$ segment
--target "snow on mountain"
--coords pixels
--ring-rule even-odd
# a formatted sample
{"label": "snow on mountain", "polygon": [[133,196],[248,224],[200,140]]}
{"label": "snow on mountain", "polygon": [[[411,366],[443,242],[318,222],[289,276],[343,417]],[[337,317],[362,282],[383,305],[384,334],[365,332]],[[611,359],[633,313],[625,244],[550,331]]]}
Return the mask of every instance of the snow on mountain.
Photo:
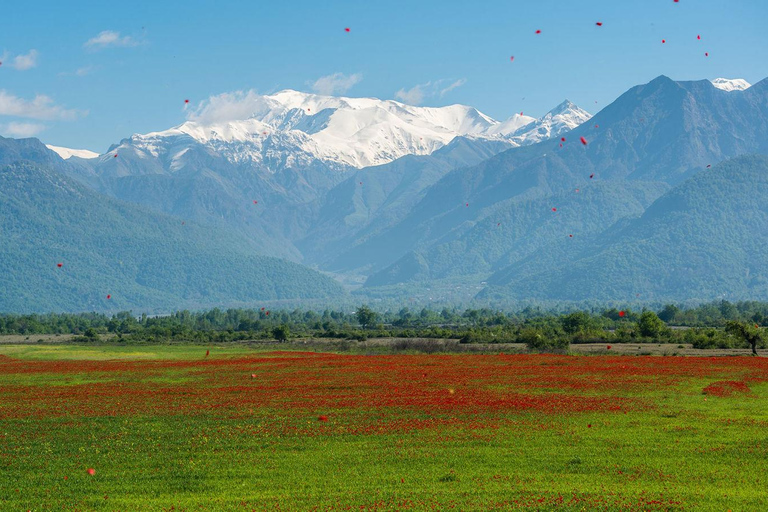
{"label": "snow on mountain", "polygon": [[593,116],[566,99],[565,101],[553,109],[540,119],[536,120],[530,125],[524,126],[512,134],[511,140],[519,145],[525,145],[537,143],[560,135],[575,128],[590,119]]}
{"label": "snow on mountain", "polygon": [[739,91],[748,89],[751,85],[746,80],[742,79],[737,79],[715,78],[717,79],[711,80],[712,84],[717,88],[728,92],[735,91]]}
{"label": "snow on mountain", "polygon": [[73,149],[61,147],[50,145],[46,145],[47,148],[57,153],[62,159],[66,160],[74,156],[79,158],[88,159],[96,158],[100,155],[92,151],[81,149]]}
{"label": "snow on mountain", "polygon": [[[117,147],[117,151],[131,147],[139,155],[158,157],[172,150],[173,170],[183,167],[183,149],[195,140],[235,163],[258,162],[272,169],[304,165],[317,158],[334,168],[360,168],[387,163],[406,155],[427,155],[451,142],[457,136],[507,140],[511,146],[532,143],[574,127],[589,118],[588,114],[568,101],[539,120],[518,114],[503,122],[497,121],[469,106],[455,105],[434,108],[413,106],[391,100],[324,96],[287,90],[271,95],[259,95],[252,93],[214,97],[189,116],[187,122],[168,130],[133,136]],[[526,126],[536,131],[528,139]]]}

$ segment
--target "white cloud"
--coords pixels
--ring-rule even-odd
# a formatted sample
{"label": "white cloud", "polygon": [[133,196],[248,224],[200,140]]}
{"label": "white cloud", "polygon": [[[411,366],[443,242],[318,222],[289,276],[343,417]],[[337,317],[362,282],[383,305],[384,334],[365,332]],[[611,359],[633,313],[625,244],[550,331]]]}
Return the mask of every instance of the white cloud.
{"label": "white cloud", "polygon": [[101,32],[96,36],[90,39],[84,43],[84,47],[94,49],[99,49],[109,47],[131,47],[136,46],[140,43],[129,36],[121,37],[119,32],[107,30]]}
{"label": "white cloud", "polygon": [[466,79],[461,79],[457,80],[441,90],[439,94],[441,98],[442,97],[449,92],[459,87],[460,87],[466,83]]}
{"label": "white cloud", "polygon": [[0,130],[4,136],[18,138],[26,138],[34,136],[46,129],[45,125],[37,123],[19,122],[11,122],[4,125],[0,125]]}
{"label": "white cloud", "polygon": [[324,76],[315,81],[311,86],[313,91],[322,95],[338,95],[346,93],[351,88],[362,80],[362,75],[360,74],[345,75],[339,72],[330,75]]}
{"label": "white cloud", "polygon": [[190,111],[187,115],[187,119],[206,124],[211,124],[236,120],[246,119],[256,112],[259,107],[264,105],[264,101],[263,96],[250,89],[249,91],[238,91],[212,96],[206,101],[201,103],[195,110]]}
{"label": "white cloud", "polygon": [[27,70],[36,67],[37,63],[37,59],[39,54],[36,50],[31,49],[28,54],[24,55],[19,55],[13,58],[12,67],[18,70]]}
{"label": "white cloud", "polygon": [[78,76],[82,77],[90,74],[97,68],[89,64],[89,66],[80,67],[74,71],[68,72],[61,72],[57,75],[62,76]]}
{"label": "white cloud", "polygon": [[426,89],[432,85],[431,81],[426,83],[417,85],[410,89],[409,90],[401,89],[395,93],[395,98],[398,99],[407,104],[414,105],[418,105],[422,103],[427,94]]}
{"label": "white cloud", "polygon": [[448,79],[442,79],[435,81],[430,81],[426,83],[417,85],[409,89],[401,89],[395,93],[395,98],[407,104],[414,105],[420,105],[426,98],[437,96],[442,97],[449,92],[465,84],[467,80],[462,78],[454,81],[446,86]]}
{"label": "white cloud", "polygon": [[0,90],[0,115],[11,116],[42,120],[71,120],[76,118],[81,115],[87,115],[87,112],[82,112],[72,109],[66,109],[60,106],[54,104],[53,98],[43,95],[36,95],[31,101],[23,99],[8,93],[4,90]]}

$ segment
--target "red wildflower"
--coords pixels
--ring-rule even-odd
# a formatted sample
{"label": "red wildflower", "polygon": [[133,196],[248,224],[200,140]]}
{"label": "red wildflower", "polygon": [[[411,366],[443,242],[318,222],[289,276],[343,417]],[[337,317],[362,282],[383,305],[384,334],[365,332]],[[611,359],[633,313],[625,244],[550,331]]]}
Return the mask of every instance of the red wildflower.
{"label": "red wildflower", "polygon": [[322,422],[326,422],[328,421],[328,417],[324,415],[322,415],[318,417],[318,420]]}
{"label": "red wildflower", "polygon": [[95,475],[95,469],[91,468],[89,468],[88,470],[87,468],[87,473],[90,475]]}
{"label": "red wildflower", "polygon": [[625,311],[621,310],[623,311],[619,311],[619,315],[620,317],[624,317],[626,315]]}

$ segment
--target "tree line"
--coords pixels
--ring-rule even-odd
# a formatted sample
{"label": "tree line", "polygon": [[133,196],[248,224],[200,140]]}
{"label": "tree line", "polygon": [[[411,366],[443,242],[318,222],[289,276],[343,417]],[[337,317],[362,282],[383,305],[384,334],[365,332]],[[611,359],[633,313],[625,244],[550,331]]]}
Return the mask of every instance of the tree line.
{"label": "tree line", "polygon": [[571,343],[612,342],[690,343],[697,348],[765,347],[767,341],[762,328],[768,325],[768,303],[750,301],[738,302],[719,301],[690,308],[667,305],[657,311],[636,311],[611,308],[560,313],[530,307],[516,312],[506,312],[484,308],[460,310],[444,308],[440,311],[427,309],[378,312],[364,305],[351,312],[328,310],[321,312],[300,309],[271,311],[264,309],[214,309],[200,312],[180,311],[164,316],[134,315],[131,311],[110,315],[92,313],[70,314],[0,314],[0,334],[34,335],[39,334],[76,335],[82,340],[96,340],[106,336],[122,341],[147,342],[179,341],[196,342],[221,342],[245,340],[268,340],[287,341],[292,339],[325,338],[360,340],[374,337],[455,339],[465,343],[524,343],[531,348],[543,350],[565,348]]}

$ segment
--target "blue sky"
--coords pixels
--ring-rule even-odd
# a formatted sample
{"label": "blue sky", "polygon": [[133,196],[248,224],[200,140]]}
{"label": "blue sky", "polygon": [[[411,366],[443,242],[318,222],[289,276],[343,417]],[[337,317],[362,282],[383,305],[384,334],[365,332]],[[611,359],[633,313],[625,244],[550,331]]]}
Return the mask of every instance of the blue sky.
{"label": "blue sky", "polygon": [[0,18],[0,134],[11,136],[35,135],[46,143],[105,152],[109,145],[133,134],[167,129],[185,121],[184,99],[196,105],[213,95],[246,89],[265,94],[288,88],[310,92],[318,78],[338,73],[348,78],[346,95],[396,99],[396,95],[425,105],[468,104],[501,121],[519,111],[537,117],[567,98],[594,114],[630,87],[663,74],[679,80],[725,77],[746,79],[753,84],[768,76],[768,3],[763,0],[625,0],[431,1],[352,2],[334,1],[187,1],[77,2],[8,0]]}

